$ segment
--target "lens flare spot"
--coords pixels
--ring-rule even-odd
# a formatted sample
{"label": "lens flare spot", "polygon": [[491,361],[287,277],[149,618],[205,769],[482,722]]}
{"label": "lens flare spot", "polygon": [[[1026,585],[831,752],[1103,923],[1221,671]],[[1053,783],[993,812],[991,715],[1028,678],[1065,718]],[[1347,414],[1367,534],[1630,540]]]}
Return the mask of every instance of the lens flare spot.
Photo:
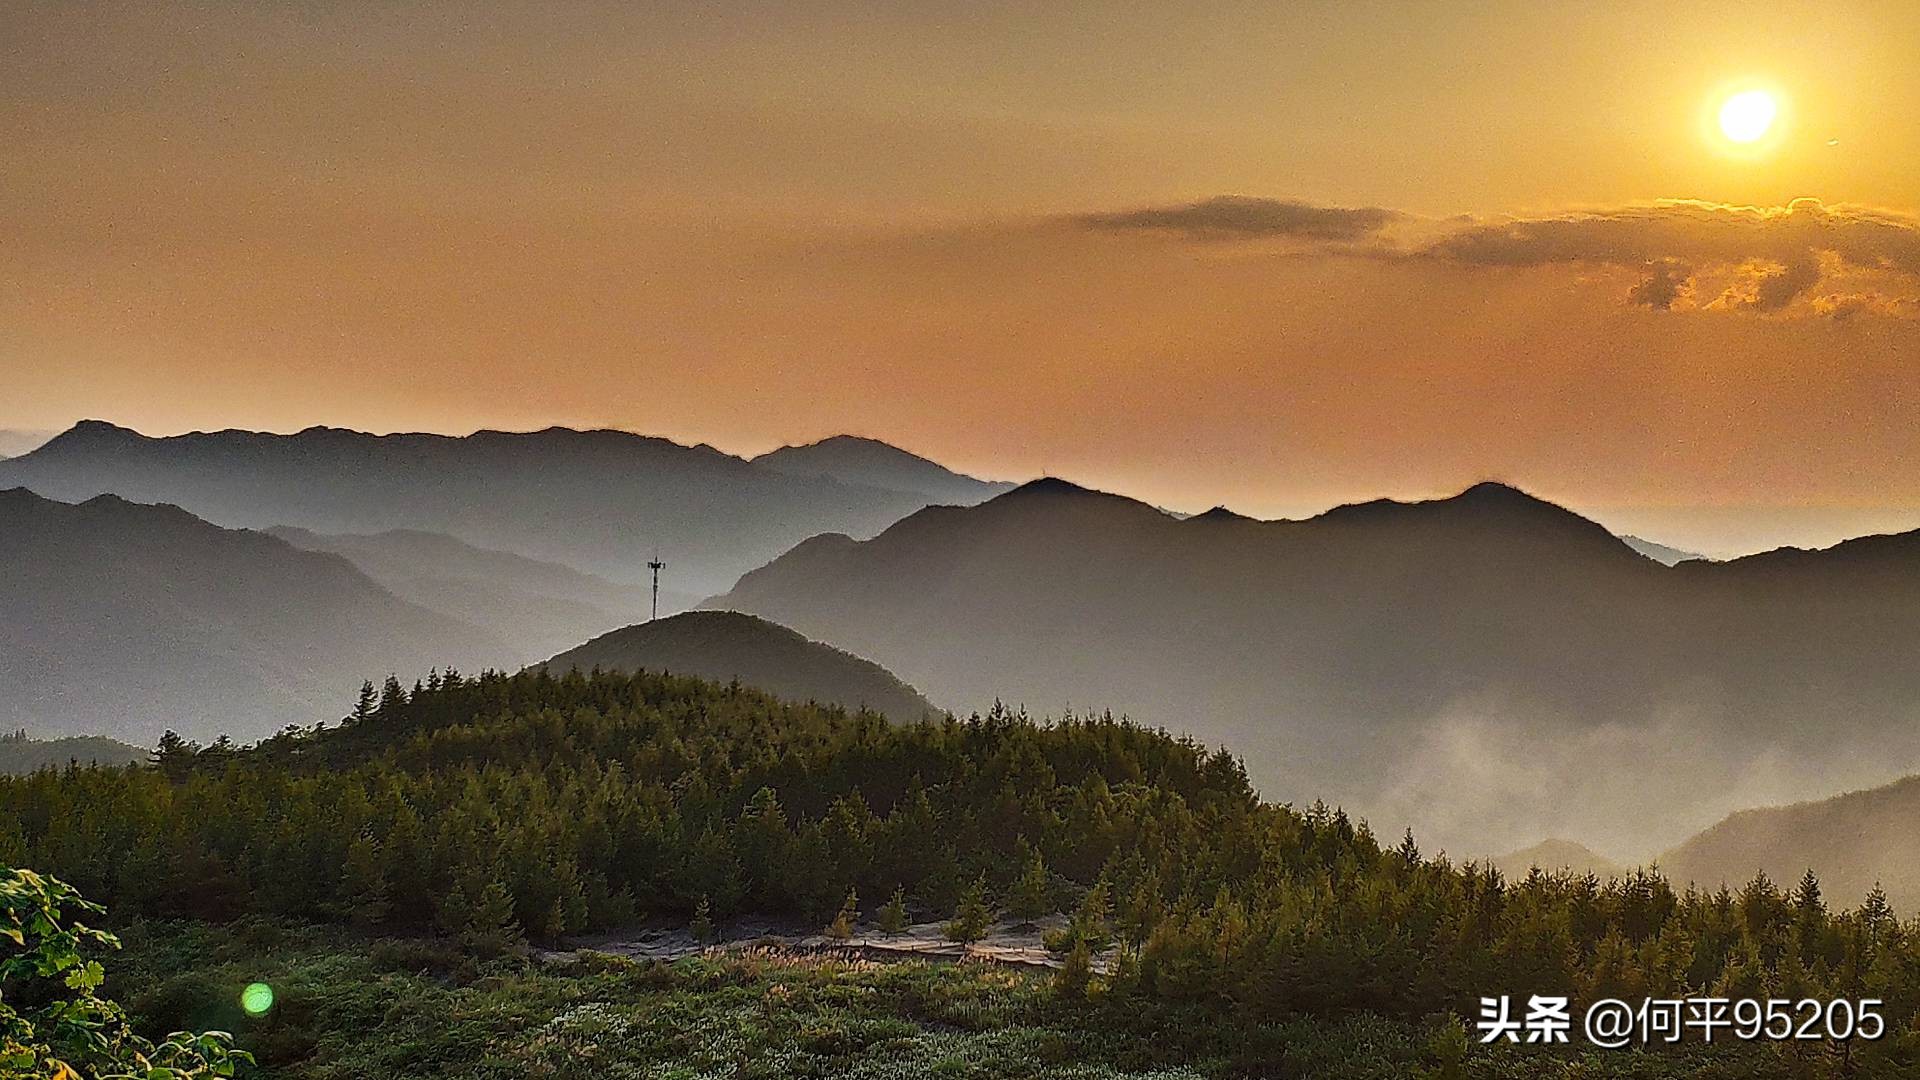
{"label": "lens flare spot", "polygon": [[268,984],[256,982],[249,985],[244,989],[240,997],[240,1002],[243,1008],[249,1015],[256,1016],[265,1015],[274,1005],[274,991]]}

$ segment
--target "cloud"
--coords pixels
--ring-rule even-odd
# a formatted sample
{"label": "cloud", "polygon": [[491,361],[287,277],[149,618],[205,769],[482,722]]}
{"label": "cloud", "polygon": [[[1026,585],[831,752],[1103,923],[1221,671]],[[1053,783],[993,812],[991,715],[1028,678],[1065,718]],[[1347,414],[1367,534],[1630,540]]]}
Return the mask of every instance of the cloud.
{"label": "cloud", "polygon": [[1073,220],[1086,227],[1109,231],[1172,231],[1205,238],[1284,238],[1328,242],[1351,242],[1368,238],[1403,216],[1397,212],[1377,207],[1348,208],[1319,206],[1301,201],[1227,195],[1182,205],[1144,208],[1130,211],[1079,215]]}
{"label": "cloud", "polygon": [[[1920,277],[1920,222],[1900,216],[1800,199],[1786,206],[1759,208],[1679,200],[1610,210],[1469,224],[1435,238],[1414,255],[1465,266],[1503,267],[1598,266],[1634,270],[1645,276],[1627,292],[1627,302],[1671,311],[1692,297],[1693,306],[1712,310],[1828,314],[1866,310],[1859,304],[1839,305],[1820,302],[1819,287],[1828,278],[1862,274],[1896,278],[1910,292]],[[1703,287],[1710,275],[1729,282],[1717,294]]]}
{"label": "cloud", "polygon": [[1426,219],[1379,207],[1346,208],[1269,198],[1222,196],[1193,203],[1074,216],[1070,222],[1095,230],[1167,232],[1203,242],[1286,239],[1315,252],[1438,263],[1467,268],[1619,270],[1640,276],[1622,297],[1627,304],[1665,311],[1708,311],[1845,318],[1856,314],[1903,315],[1920,307],[1920,218],[1802,198],[1780,207],[1757,207],[1682,200],[1529,217]]}

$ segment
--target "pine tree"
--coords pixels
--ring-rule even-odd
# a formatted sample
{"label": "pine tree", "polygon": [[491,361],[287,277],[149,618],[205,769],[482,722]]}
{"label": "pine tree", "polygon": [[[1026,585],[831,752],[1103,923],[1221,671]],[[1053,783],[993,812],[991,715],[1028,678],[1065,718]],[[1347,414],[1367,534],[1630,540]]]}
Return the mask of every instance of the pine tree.
{"label": "pine tree", "polygon": [[548,870],[553,897],[539,929],[546,937],[555,938],[585,926],[587,911],[586,895],[573,859],[565,858],[558,861]]}
{"label": "pine tree", "polygon": [[505,884],[493,879],[482,890],[462,934],[463,943],[475,952],[485,956],[499,955],[524,944],[524,935],[515,914],[513,896]]}
{"label": "pine tree", "polygon": [[1106,982],[1108,992],[1115,995],[1125,996],[1137,993],[1142,989],[1142,974],[1140,952],[1138,948],[1130,944],[1121,944],[1112,960]]}
{"label": "pine tree", "polygon": [[341,905],[351,921],[364,926],[376,925],[385,921],[390,911],[389,889],[379,845],[369,834],[361,833],[349,844],[344,858],[341,882]]}
{"label": "pine tree", "polygon": [[982,874],[962,895],[953,918],[945,927],[946,936],[955,942],[970,943],[979,940],[985,936],[992,923],[992,912],[988,905],[986,876]]}
{"label": "pine tree", "polygon": [[418,924],[433,910],[432,865],[421,819],[409,804],[400,799],[381,848],[384,864],[384,875],[396,920],[410,924]]}
{"label": "pine tree", "polygon": [[857,891],[853,888],[849,888],[843,903],[834,919],[825,930],[826,936],[839,940],[846,940],[852,937],[860,916],[858,905]]}
{"label": "pine tree", "polygon": [[456,935],[462,934],[473,918],[474,910],[473,899],[462,885],[456,882],[435,904],[435,923],[444,932]]}
{"label": "pine tree", "polygon": [[387,720],[395,719],[399,711],[408,704],[408,696],[396,674],[389,674],[383,683],[375,710],[376,714]]}
{"label": "pine tree", "polygon": [[183,782],[191,775],[200,749],[197,744],[187,741],[172,729],[167,729],[162,735],[152,756],[152,763],[160,773],[175,783]]}
{"label": "pine tree", "polygon": [[716,939],[716,926],[712,919],[710,901],[703,895],[697,903],[689,926],[689,930],[696,943],[703,945],[710,944]]}
{"label": "pine tree", "polygon": [[1141,878],[1127,902],[1121,916],[1120,922],[1128,940],[1136,944],[1142,944],[1166,915],[1166,911],[1160,878],[1156,870]]}
{"label": "pine tree", "polygon": [[1069,928],[1074,940],[1085,944],[1094,951],[1104,950],[1112,941],[1111,909],[1107,881],[1103,878],[1087,891],[1074,913]]}
{"label": "pine tree", "polygon": [[1811,963],[1820,950],[1820,936],[1827,922],[1827,913],[1818,879],[1813,870],[1808,868],[1792,898],[1794,913],[1795,935],[1804,960]]}
{"label": "pine tree", "polygon": [[372,681],[364,681],[358,695],[351,717],[353,723],[363,723],[372,717],[378,705],[378,697]]}
{"label": "pine tree", "polygon": [[1054,913],[1057,907],[1054,902],[1051,877],[1039,852],[1035,849],[1028,859],[1019,878],[1015,881],[1008,895],[1009,912],[1016,918],[1033,919]]}
{"label": "pine tree", "polygon": [[1056,993],[1069,998],[1084,998],[1090,986],[1092,971],[1091,963],[1092,955],[1086,941],[1082,940],[1075,943],[1055,975],[1053,986]]}
{"label": "pine tree", "polygon": [[1420,852],[1411,827],[1408,827],[1399,846],[1395,849],[1395,853],[1409,867],[1418,865],[1420,861]]}
{"label": "pine tree", "polygon": [[877,923],[882,932],[891,935],[896,935],[904,932],[909,924],[905,904],[903,887],[897,887],[888,903],[881,908],[877,915]]}

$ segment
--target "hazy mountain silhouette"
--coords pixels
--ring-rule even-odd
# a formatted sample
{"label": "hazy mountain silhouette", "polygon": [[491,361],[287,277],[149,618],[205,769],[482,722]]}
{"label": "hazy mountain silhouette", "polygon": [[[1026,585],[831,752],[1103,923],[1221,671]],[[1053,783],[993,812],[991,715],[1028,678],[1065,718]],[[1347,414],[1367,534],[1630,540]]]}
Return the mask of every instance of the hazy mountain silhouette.
{"label": "hazy mountain silhouette", "polygon": [[1577,875],[1591,873],[1601,878],[1625,876],[1627,868],[1576,842],[1560,839],[1548,839],[1532,846],[1486,860],[1511,880],[1525,877],[1534,867],[1550,873],[1568,871]]}
{"label": "hazy mountain silhouette", "polygon": [[1711,890],[1724,883],[1735,889],[1762,870],[1783,887],[1794,885],[1808,868],[1816,872],[1830,903],[1855,906],[1877,882],[1905,916],[1920,910],[1920,781],[1920,776],[1911,776],[1886,785],[1792,805],[1742,810],[1691,838],[1660,857],[1661,869],[1677,882],[1694,881]]}
{"label": "hazy mountain silhouette", "polygon": [[70,502],[109,492],[137,501],[174,503],[221,525],[258,528],[287,525],[330,533],[376,533],[400,528],[440,532],[484,548],[513,552],[632,582],[644,578],[644,564],[657,546],[668,564],[667,585],[705,596],[808,536],[828,530],[867,536],[927,502],[922,496],[785,474],[715,450],[621,432],[554,428],[532,433],[481,432],[463,437],[420,434],[378,435],[315,427],[290,436],[231,430],[155,439],[100,421],[85,421],[28,455],[0,463],[0,487],[21,486]]}
{"label": "hazy mountain silhouette", "polygon": [[[652,603],[647,587],[619,585],[562,565],[476,547],[442,534],[403,529],[369,535],[332,535],[284,526],[265,530],[299,548],[342,555],[395,596],[490,630],[514,647],[513,666],[542,659],[567,646],[646,617]],[[663,590],[661,610],[671,613],[691,606],[697,597]]]}
{"label": "hazy mountain silhouette", "polygon": [[1656,561],[1669,566],[1685,561],[1705,558],[1705,556],[1675,548],[1628,534],[1621,534],[1620,539],[1630,547],[1641,554]]}
{"label": "hazy mountain silhouette", "polygon": [[262,533],[221,529],[172,506],[140,505],[107,495],[73,506],[17,489],[0,492],[0,681],[0,724],[54,733],[102,734],[149,746],[166,727],[203,740],[225,733],[246,740],[290,724],[338,718],[362,681],[398,671],[410,680],[434,666],[498,664],[512,654],[508,644],[476,627],[401,601],[335,555],[304,551]]}
{"label": "hazy mountain silhouette", "polygon": [[148,751],[103,736],[73,736],[44,739],[30,738],[23,729],[10,734],[0,735],[0,774],[22,775],[46,768],[63,768],[72,763],[84,765],[95,764],[111,767],[147,761]]}
{"label": "hazy mountain silhouette", "polygon": [[791,476],[832,479],[843,483],[914,494],[929,504],[973,505],[1016,488],[1014,483],[986,481],[952,471],[937,463],[881,441],[842,434],[806,445],[784,447],[752,459],[754,463]]}
{"label": "hazy mountain silhouette", "polygon": [[1180,520],[1136,501],[1043,479],[973,508],[927,508],[865,543],[834,534],[814,538],[742,580],[713,604],[751,611],[874,659],[953,708],[983,707],[997,695],[1042,711],[1108,707],[1231,745],[1272,797],[1339,799],[1393,833],[1406,822],[1459,851],[1496,849],[1545,835],[1570,835],[1611,850],[1649,854],[1738,807],[1882,780],[1920,761],[1920,535],[1855,541],[1827,551],[1664,566],[1637,553],[1598,524],[1509,487],[1484,483],[1446,500],[1349,505],[1305,521],[1257,521],[1221,512]]}
{"label": "hazy mountain silhouette", "polygon": [[695,611],[630,626],[602,636],[552,658],[545,666],[556,673],[571,670],[663,671],[721,681],[734,680],[792,700],[837,704],[853,710],[865,707],[902,722],[941,714],[941,710],[879,665],[754,616],[728,611]]}

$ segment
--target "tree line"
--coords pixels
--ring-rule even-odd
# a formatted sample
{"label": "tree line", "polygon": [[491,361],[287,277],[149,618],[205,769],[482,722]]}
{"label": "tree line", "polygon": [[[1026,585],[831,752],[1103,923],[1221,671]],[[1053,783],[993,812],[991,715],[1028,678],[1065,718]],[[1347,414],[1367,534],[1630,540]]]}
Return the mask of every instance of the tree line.
{"label": "tree line", "polygon": [[1086,956],[1109,950],[1115,989],[1269,1015],[1361,1009],[1416,1018],[1446,1008],[1470,1015],[1481,995],[1880,997],[1890,1018],[1920,1014],[1920,923],[1901,921],[1877,891],[1852,907],[1829,905],[1812,873],[1787,888],[1759,876],[1737,890],[1681,888],[1647,871],[1616,880],[1539,872],[1511,881],[1489,867],[1424,857],[1410,834],[1390,846],[1338,810],[1262,803],[1232,755],[1102,715],[1039,723],[1001,706],[980,717],[895,725],[874,714],[778,700],[748,688],[658,674],[437,674],[415,687],[369,686],[341,724],[287,731],[250,748],[164,739],[150,766],[53,770],[0,779],[0,863],[52,872],[120,913],[217,920],[253,913],[461,936],[482,949],[664,917],[711,927],[746,912],[779,915],[844,932],[862,921],[940,918],[956,937],[977,936],[996,915],[1072,914],[1050,940],[1083,974]]}

